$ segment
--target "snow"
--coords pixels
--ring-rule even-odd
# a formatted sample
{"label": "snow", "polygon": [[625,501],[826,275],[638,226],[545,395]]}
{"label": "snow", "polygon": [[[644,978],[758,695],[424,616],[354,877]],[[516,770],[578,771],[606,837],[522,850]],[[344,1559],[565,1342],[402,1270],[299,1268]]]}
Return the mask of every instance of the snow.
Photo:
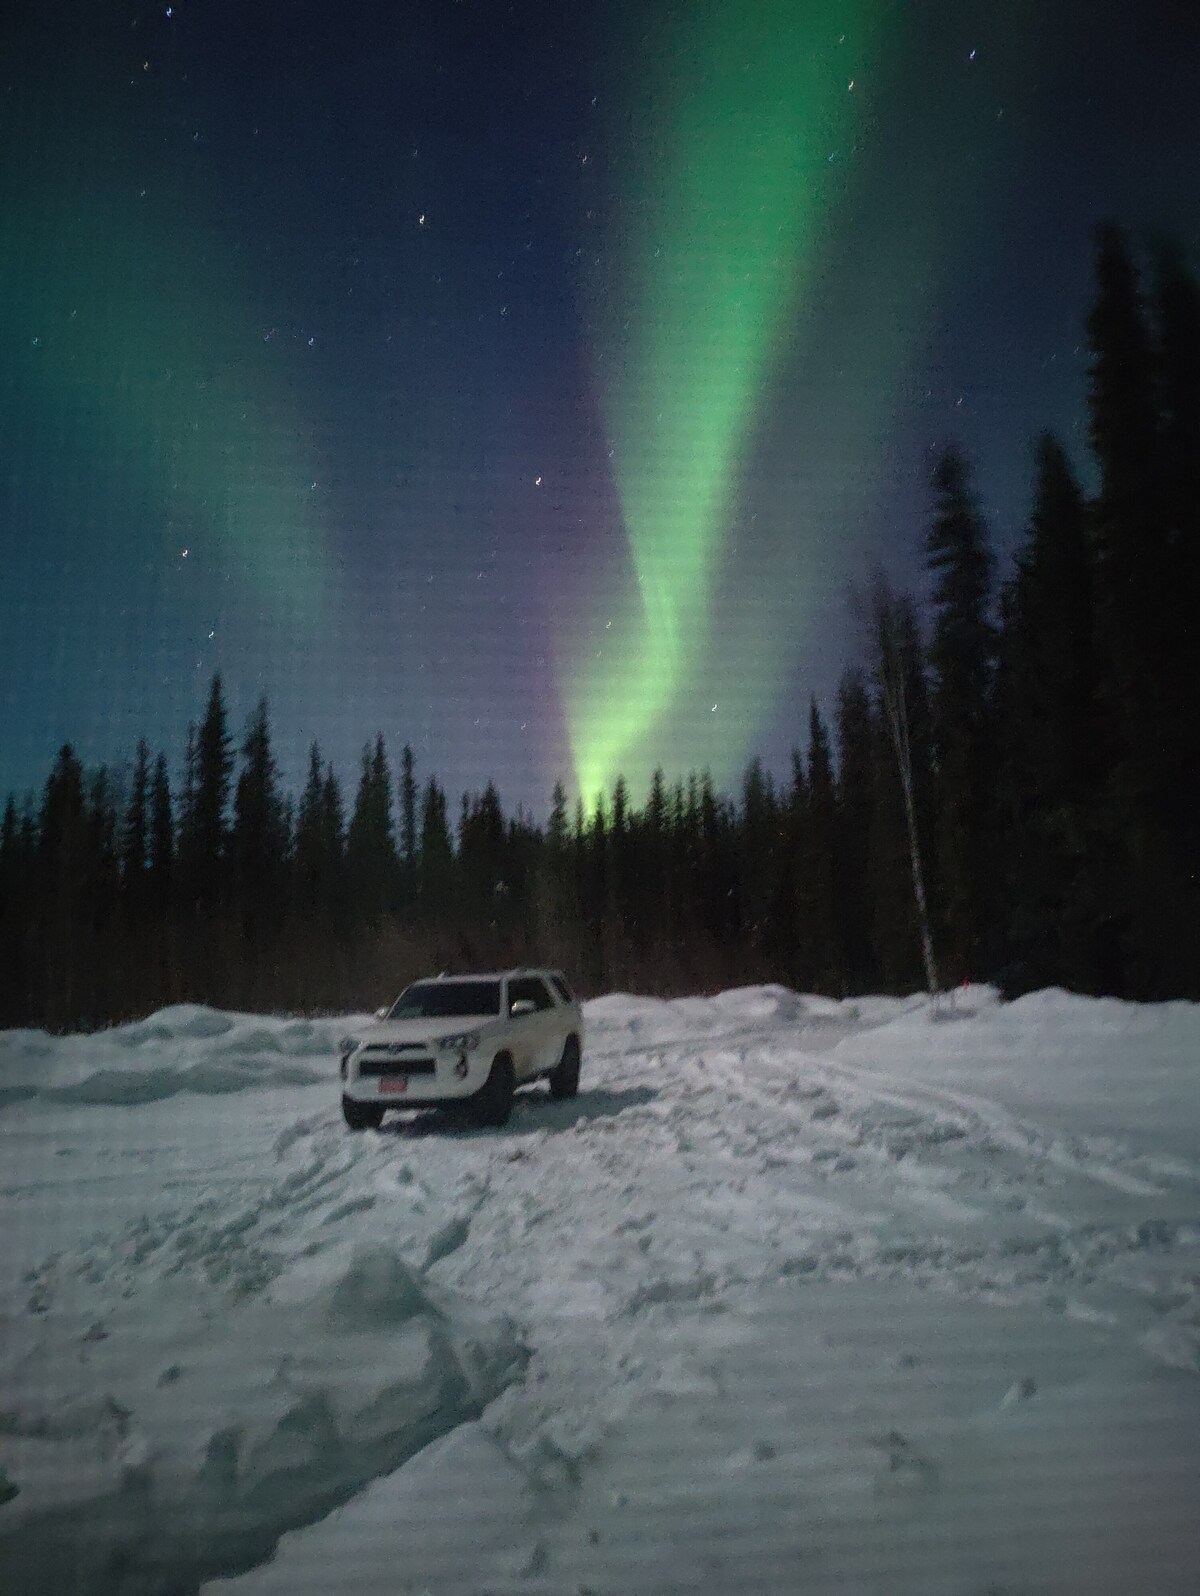
{"label": "snow", "polygon": [[279,1596],[352,1589],[363,1596],[834,1592],[961,1596],[1194,1591],[1200,1540],[1200,1006],[1140,1006],[1043,991],[1006,1005],[986,986],[942,998],[830,1000],[759,987],[669,1002],[613,993],[589,1004],[582,1092],[573,1103],[524,1092],[504,1132],[466,1131],[437,1113],[386,1121],[382,1132],[351,1136],[338,1113],[336,1040],[369,1017],[306,1021],[176,1007],[94,1037],[0,1033],[0,1589],[36,1596]]}

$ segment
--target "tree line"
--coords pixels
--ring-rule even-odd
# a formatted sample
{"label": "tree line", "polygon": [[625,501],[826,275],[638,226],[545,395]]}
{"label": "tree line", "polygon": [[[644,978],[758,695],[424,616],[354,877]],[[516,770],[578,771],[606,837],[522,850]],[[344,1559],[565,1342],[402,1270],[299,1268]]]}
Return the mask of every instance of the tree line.
{"label": "tree line", "polygon": [[381,733],[364,747],[352,803],[315,742],[298,800],[283,791],[263,700],[234,746],[221,678],[215,676],[175,786],[165,757],[140,741],[130,770],[84,769],[70,745],[61,750],[38,799],[7,799],[0,828],[0,1025],[97,1026],[176,1001],[306,1011],[371,1006],[428,970],[548,963],[566,968],[585,992],[625,988],[668,994],[765,979],[836,995],[995,979],[1012,992],[1047,984],[1141,998],[1200,995],[1200,681],[1195,644],[1200,565],[1200,287],[1176,250],[1160,249],[1147,279],[1118,227],[1097,231],[1087,407],[1095,491],[1085,492],[1063,445],[1048,435],[1037,446],[1029,521],[1010,571],[1002,580],[964,454],[950,446],[935,464],[924,549],[931,591],[924,605],[878,576],[857,595],[864,657],[844,674],[829,721],[814,700],[785,778],[751,762],[735,795],[719,793],[705,772],[669,783],[659,770],[639,804],[623,779],[586,806],[556,785],[547,825],[505,812],[494,784],[461,796],[455,816],[435,774],[419,773],[407,744],[394,767]]}

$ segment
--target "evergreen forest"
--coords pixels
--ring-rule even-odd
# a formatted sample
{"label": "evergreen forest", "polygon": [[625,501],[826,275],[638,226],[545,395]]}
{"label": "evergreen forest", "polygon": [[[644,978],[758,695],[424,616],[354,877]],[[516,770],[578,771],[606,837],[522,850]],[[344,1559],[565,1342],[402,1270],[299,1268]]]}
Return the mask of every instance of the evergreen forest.
{"label": "evergreen forest", "polygon": [[1010,993],[1050,985],[1145,1000],[1200,995],[1200,285],[1177,250],[1164,245],[1144,264],[1115,225],[1096,233],[1094,294],[1087,321],[1089,492],[1060,441],[1046,435],[1035,448],[1029,518],[1014,560],[1001,572],[962,451],[948,446],[933,468],[924,548],[930,595],[921,604],[877,574],[855,594],[863,651],[824,713],[814,700],[797,714],[798,745],[785,779],[752,762],[735,794],[718,792],[705,772],[631,793],[623,779],[587,809],[556,786],[547,824],[506,813],[494,785],[451,799],[434,774],[375,734],[347,787],[314,744],[299,797],[282,790],[265,700],[236,738],[217,675],[177,773],[143,741],[122,767],[89,769],[64,745],[39,795],[8,797],[0,824],[0,1027],[95,1028],[180,1001],[296,1013],[373,1008],[421,973],[533,963],[562,967],[585,994],[621,989],[670,995],[765,981],[837,996],[994,980]]}

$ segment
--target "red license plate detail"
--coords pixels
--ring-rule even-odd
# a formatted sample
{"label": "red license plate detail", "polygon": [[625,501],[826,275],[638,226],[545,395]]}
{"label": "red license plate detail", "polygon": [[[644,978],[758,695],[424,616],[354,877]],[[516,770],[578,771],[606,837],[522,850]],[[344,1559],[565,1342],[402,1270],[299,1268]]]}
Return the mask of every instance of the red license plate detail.
{"label": "red license plate detail", "polygon": [[404,1076],[395,1076],[393,1077],[381,1077],[379,1084],[380,1092],[386,1094],[402,1094],[407,1091],[408,1079]]}

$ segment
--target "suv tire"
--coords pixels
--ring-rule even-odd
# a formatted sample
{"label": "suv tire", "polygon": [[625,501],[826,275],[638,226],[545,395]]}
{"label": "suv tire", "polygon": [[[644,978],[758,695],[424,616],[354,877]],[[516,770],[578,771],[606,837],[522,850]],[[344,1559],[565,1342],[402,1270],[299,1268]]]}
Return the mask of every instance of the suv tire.
{"label": "suv tire", "polygon": [[581,1058],[578,1039],[573,1035],[567,1038],[559,1064],[549,1073],[549,1087],[551,1097],[556,1100],[570,1099],[577,1095],[579,1086]]}
{"label": "suv tire", "polygon": [[342,1100],[343,1117],[349,1129],[353,1131],[361,1131],[367,1129],[378,1129],[382,1122],[384,1110],[382,1105],[369,1103],[361,1103],[343,1095]]}
{"label": "suv tire", "polygon": [[472,1118],[480,1126],[500,1128],[506,1125],[510,1119],[515,1091],[515,1072],[510,1055],[502,1052],[494,1059],[487,1079],[471,1101]]}

